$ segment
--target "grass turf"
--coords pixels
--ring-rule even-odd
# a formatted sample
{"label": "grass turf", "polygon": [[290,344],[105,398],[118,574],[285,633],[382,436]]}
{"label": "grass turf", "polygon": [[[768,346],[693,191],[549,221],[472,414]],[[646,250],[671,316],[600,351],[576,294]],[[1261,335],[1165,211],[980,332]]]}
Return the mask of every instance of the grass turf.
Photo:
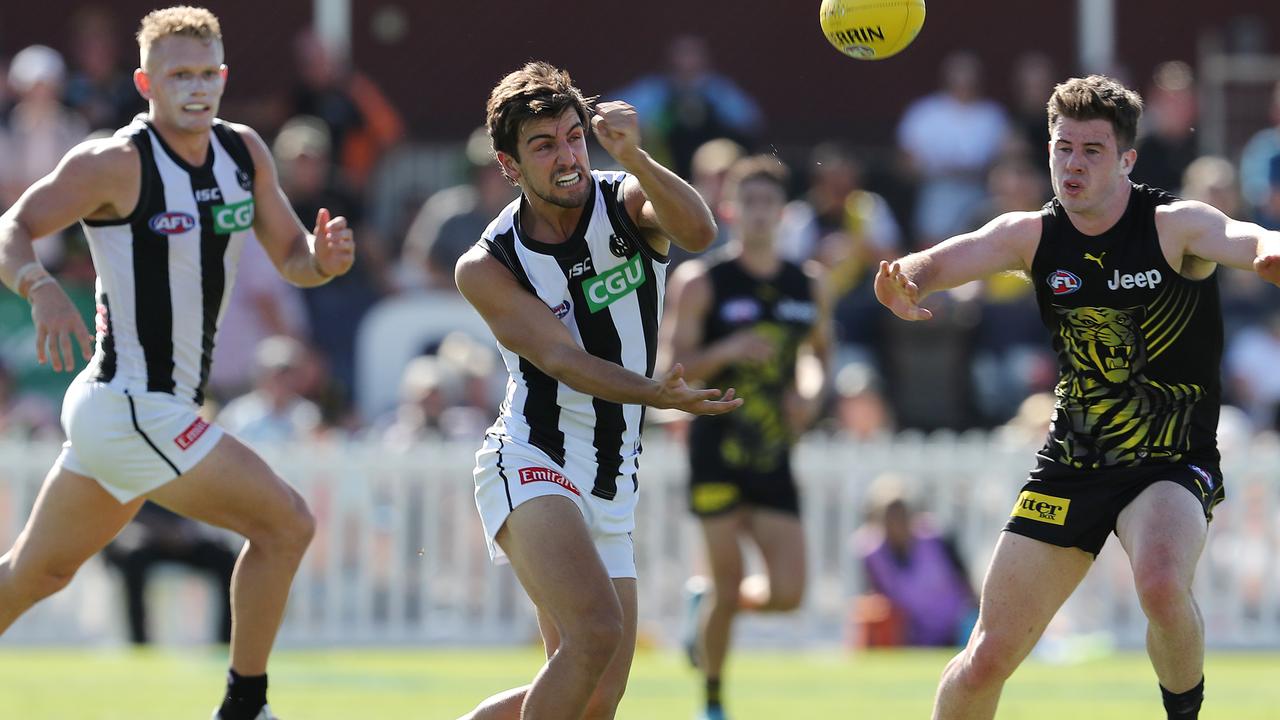
{"label": "grass turf", "polygon": [[[490,693],[528,681],[542,661],[536,649],[433,650],[283,651],[272,660],[271,685],[272,706],[285,720],[416,719],[456,718]],[[226,656],[214,650],[96,651],[5,648],[0,655],[0,718],[35,720],[140,720],[208,717],[221,693]],[[926,651],[883,651],[852,656],[830,652],[795,653],[748,651],[734,656],[726,682],[726,706],[735,720],[836,717],[887,720],[928,718],[935,682],[950,653]],[[1001,720],[1159,720],[1164,717],[1154,676],[1142,653],[1124,653],[1074,665],[1051,665],[1031,660],[1008,683],[998,716]],[[1280,654],[1211,654],[1207,664],[1207,701],[1201,720],[1259,720],[1280,717]],[[698,679],[675,652],[640,651],[618,720],[681,720],[694,717],[699,694]]]}

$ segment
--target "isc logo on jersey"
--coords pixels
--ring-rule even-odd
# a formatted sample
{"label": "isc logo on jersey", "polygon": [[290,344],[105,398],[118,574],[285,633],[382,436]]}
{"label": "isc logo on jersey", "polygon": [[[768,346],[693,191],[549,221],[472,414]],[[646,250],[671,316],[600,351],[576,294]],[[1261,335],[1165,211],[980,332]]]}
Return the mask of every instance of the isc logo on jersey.
{"label": "isc logo on jersey", "polygon": [[219,234],[229,234],[235,232],[246,231],[252,227],[255,209],[253,199],[250,198],[237,203],[213,206],[210,210],[215,232]]}
{"label": "isc logo on jersey", "polygon": [[1047,281],[1054,295],[1064,295],[1073,293],[1079,290],[1082,286],[1082,282],[1078,276],[1066,270],[1059,269],[1048,276]]}
{"label": "isc logo on jersey", "polygon": [[584,282],[583,287],[588,306],[593,314],[605,308],[633,291],[645,282],[641,255],[637,253],[625,263],[600,274]]}

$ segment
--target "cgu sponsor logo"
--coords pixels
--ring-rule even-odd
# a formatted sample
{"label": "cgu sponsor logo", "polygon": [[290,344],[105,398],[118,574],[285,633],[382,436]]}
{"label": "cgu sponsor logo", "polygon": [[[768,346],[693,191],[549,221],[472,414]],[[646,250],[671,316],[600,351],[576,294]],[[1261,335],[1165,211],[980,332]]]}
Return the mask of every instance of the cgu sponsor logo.
{"label": "cgu sponsor logo", "polygon": [[1064,525],[1070,503],[1070,499],[1056,497],[1024,490],[1020,495],[1011,515],[1057,525]]}
{"label": "cgu sponsor logo", "polygon": [[254,200],[250,198],[237,203],[213,206],[210,210],[214,225],[214,229],[217,234],[229,234],[234,232],[245,231],[252,227],[255,214]]}
{"label": "cgu sponsor logo", "polygon": [[1112,279],[1108,281],[1107,285],[1110,290],[1138,288],[1155,288],[1162,280],[1164,276],[1156,269],[1151,269],[1143,272],[1121,274],[1119,270],[1116,270]]}
{"label": "cgu sponsor logo", "polygon": [[540,467],[526,467],[519,470],[519,478],[522,485],[534,482],[550,482],[560,486],[570,491],[576,495],[581,496],[580,491],[560,473],[552,469]]}
{"label": "cgu sponsor logo", "polygon": [[196,220],[191,214],[179,212],[164,212],[152,216],[148,222],[150,229],[157,233],[168,235],[182,234],[196,228]]}
{"label": "cgu sponsor logo", "polygon": [[1064,295],[1073,293],[1079,290],[1082,286],[1082,282],[1079,277],[1069,271],[1060,269],[1048,276],[1047,283],[1050,287],[1054,295]]}
{"label": "cgu sponsor logo", "polygon": [[625,263],[598,275],[584,282],[583,287],[588,306],[593,314],[605,308],[629,294],[642,285],[645,281],[641,255],[637,253]]}
{"label": "cgu sponsor logo", "polygon": [[184,431],[174,438],[174,443],[181,449],[185,451],[193,445],[205,433],[210,424],[201,418],[196,418]]}

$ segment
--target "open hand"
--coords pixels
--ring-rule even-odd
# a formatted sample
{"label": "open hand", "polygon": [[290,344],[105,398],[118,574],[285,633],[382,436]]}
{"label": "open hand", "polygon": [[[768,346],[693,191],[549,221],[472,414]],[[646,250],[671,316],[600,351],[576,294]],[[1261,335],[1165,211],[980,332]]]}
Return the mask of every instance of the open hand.
{"label": "open hand", "polygon": [[31,291],[32,316],[36,330],[36,343],[37,359],[40,364],[48,362],[55,371],[72,372],[76,366],[72,345],[73,336],[80,347],[82,356],[86,362],[92,357],[92,339],[81,316],[61,287],[56,283],[48,283]]}
{"label": "open hand", "polygon": [[654,407],[679,409],[697,415],[715,415],[727,413],[739,407],[743,402],[741,398],[735,398],[735,392],[732,387],[723,393],[718,389],[695,389],[688,386],[683,379],[683,366],[677,362],[660,380],[660,387],[657,400],[653,403]]}
{"label": "open hand", "polygon": [[915,283],[910,281],[902,271],[899,262],[890,263],[882,260],[874,280],[874,288],[877,299],[901,319],[912,321],[931,319],[932,312],[919,306],[920,294],[919,289]]}
{"label": "open hand", "polygon": [[313,235],[315,239],[313,250],[314,264],[324,276],[335,276],[345,274],[354,263],[354,243],[352,230],[348,227],[346,217],[340,216],[331,219],[328,208],[322,208],[318,211]]}

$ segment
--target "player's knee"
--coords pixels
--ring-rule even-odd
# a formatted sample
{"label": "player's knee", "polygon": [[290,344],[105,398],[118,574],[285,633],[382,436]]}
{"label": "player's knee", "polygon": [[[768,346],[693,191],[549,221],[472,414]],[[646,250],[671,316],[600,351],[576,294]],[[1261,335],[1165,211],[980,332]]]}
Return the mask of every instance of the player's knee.
{"label": "player's knee", "polygon": [[993,639],[984,639],[966,650],[967,656],[961,666],[961,678],[969,687],[982,688],[1000,684],[1009,678],[1017,668],[1022,656],[1016,649]]}
{"label": "player's knee", "polygon": [[273,552],[301,558],[314,536],[316,528],[316,521],[304,499],[290,488],[290,498],[285,505],[257,524],[257,528],[248,535],[250,542]]}
{"label": "player's knee", "polygon": [[77,568],[45,567],[25,567],[19,566],[12,569],[12,577],[21,595],[34,602],[44,599],[62,590],[70,583],[74,576]]}
{"label": "player's knee", "polygon": [[717,581],[708,598],[711,604],[711,610],[712,614],[725,613],[733,613],[737,611],[741,602],[740,580],[725,579],[721,581]]}
{"label": "player's knee", "polygon": [[770,609],[782,612],[797,610],[803,602],[804,594],[804,586],[802,581],[791,581],[777,582],[770,587]]}
{"label": "player's knee", "polygon": [[1149,620],[1157,625],[1165,625],[1174,624],[1184,617],[1189,607],[1190,589],[1178,574],[1171,569],[1160,567],[1139,568],[1135,575],[1135,586],[1142,607]]}
{"label": "player's knee", "polygon": [[562,629],[561,648],[579,656],[591,667],[603,672],[616,652],[621,643],[624,633],[621,611],[615,601],[610,608],[610,603],[604,603],[589,615],[579,617],[575,622]]}

